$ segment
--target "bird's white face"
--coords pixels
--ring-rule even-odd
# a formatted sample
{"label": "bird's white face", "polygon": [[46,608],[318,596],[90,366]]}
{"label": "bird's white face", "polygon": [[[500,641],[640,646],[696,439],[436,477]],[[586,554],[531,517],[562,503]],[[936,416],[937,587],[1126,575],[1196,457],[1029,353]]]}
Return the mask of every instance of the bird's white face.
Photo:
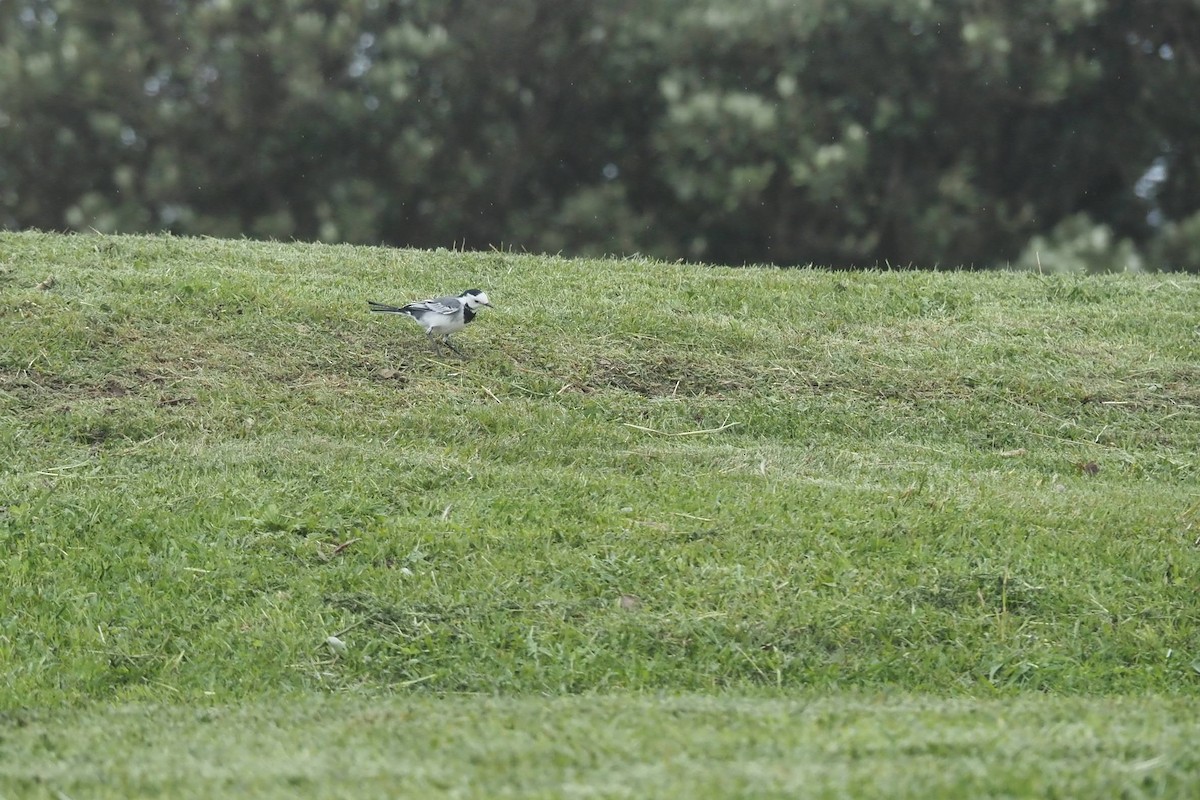
{"label": "bird's white face", "polygon": [[464,303],[473,310],[483,306],[491,307],[488,297],[486,292],[479,292],[474,294],[466,294],[463,298]]}

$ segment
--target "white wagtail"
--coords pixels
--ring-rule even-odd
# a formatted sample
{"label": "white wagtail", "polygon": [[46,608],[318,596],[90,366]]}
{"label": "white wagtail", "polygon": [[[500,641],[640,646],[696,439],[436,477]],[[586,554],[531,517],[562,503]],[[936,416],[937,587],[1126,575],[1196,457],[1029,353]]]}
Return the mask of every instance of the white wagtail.
{"label": "white wagtail", "polygon": [[439,297],[411,303],[400,307],[368,301],[371,312],[405,314],[410,316],[425,328],[428,337],[439,353],[441,342],[461,357],[462,353],[450,342],[449,335],[462,329],[473,320],[480,306],[492,307],[485,292],[477,289],[470,289],[455,297]]}

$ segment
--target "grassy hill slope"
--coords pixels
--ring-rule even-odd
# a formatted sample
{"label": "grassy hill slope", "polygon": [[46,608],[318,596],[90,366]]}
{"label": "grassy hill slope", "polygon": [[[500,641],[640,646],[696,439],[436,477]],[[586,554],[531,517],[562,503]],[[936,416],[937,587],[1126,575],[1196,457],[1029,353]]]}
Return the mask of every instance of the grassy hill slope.
{"label": "grassy hill slope", "polygon": [[[0,606],[0,705],[11,710],[121,702],[237,704],[330,692],[535,694],[904,692],[925,696],[1017,696],[1030,689],[1066,694],[1195,694],[1200,684],[1200,313],[1200,280],[1176,276],[1107,277],[705,268],[627,260],[581,261],[498,253],[457,253],[208,240],[0,233]],[[474,287],[487,289],[496,307],[456,338],[468,359],[435,357],[412,322],[367,313],[364,300],[401,301]]]}
{"label": "grassy hill slope", "polygon": [[[1172,278],[1051,279],[1023,274],[831,274],[211,241],[6,235],[3,239],[3,525],[13,627],[3,643],[14,689],[35,695],[156,694],[163,683],[183,692],[421,682],[455,692],[892,684],[918,690],[1012,683],[1062,690],[1110,691],[1195,685],[1197,650],[1197,454],[1200,450],[1199,283]],[[365,313],[364,298],[398,300],[478,285],[489,289],[498,307],[460,336],[470,360],[433,358],[415,325]],[[321,643],[338,633],[351,650],[334,660]]]}

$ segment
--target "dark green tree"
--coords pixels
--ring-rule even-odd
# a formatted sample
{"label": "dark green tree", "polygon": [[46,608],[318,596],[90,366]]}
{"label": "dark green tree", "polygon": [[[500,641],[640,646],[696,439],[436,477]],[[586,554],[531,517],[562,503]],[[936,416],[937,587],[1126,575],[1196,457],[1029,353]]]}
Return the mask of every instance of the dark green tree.
{"label": "dark green tree", "polygon": [[946,266],[1005,264],[1059,237],[1078,244],[1091,224],[1151,268],[1199,269],[1200,111],[1192,96],[1200,76],[1200,5],[1193,0],[793,0],[708,0],[513,0],[504,3],[365,0],[210,0],[11,0],[0,5],[0,225],[11,228],[139,230],[417,245],[503,246],[574,253],[630,253],[737,263]]}

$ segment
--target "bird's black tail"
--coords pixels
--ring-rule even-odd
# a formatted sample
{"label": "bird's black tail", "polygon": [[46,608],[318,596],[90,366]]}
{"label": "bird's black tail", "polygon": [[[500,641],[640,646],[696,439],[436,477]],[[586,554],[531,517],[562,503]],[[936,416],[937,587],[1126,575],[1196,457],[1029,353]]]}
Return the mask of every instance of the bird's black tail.
{"label": "bird's black tail", "polygon": [[367,301],[371,311],[381,313],[407,313],[407,308],[384,304],[372,301]]}

